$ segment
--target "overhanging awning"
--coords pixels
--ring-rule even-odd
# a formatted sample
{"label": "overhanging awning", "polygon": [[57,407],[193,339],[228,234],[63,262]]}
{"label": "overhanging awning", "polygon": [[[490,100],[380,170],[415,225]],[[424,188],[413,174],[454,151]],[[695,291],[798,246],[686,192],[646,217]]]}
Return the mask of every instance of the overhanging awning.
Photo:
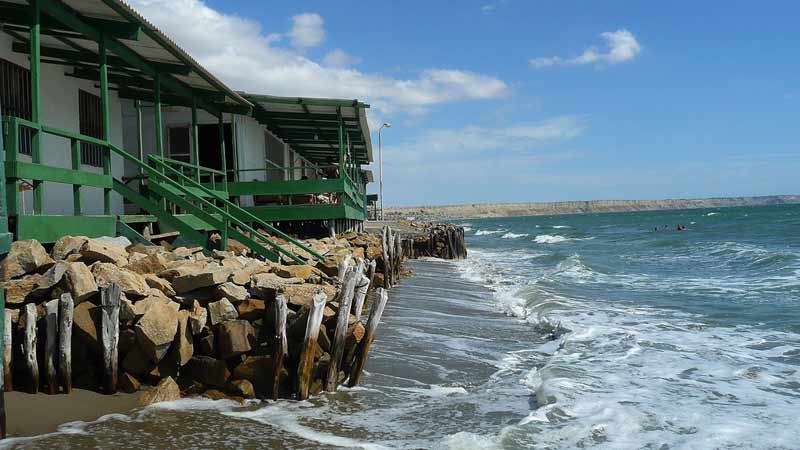
{"label": "overhanging awning", "polygon": [[[57,64],[74,68],[66,75],[89,80],[99,81],[99,48],[97,32],[102,32],[110,41],[107,50],[110,85],[124,98],[152,100],[154,93],[154,80],[156,72],[161,82],[163,103],[189,106],[193,96],[200,107],[215,112],[249,113],[252,107],[250,103],[211,74],[161,31],[121,0],[41,0],[41,31],[40,48],[42,64]],[[28,3],[20,0],[0,1],[0,29],[14,38],[12,48],[15,52],[28,53],[29,9]]]}
{"label": "overhanging awning", "polygon": [[371,140],[366,114],[367,104],[355,100],[269,96],[243,93],[243,97],[254,104],[253,117],[264,125],[276,136],[308,160],[316,164],[330,164],[337,163],[339,158],[339,129],[338,114],[341,114],[345,130],[345,144],[349,146],[352,156],[357,164],[369,164],[373,161]]}

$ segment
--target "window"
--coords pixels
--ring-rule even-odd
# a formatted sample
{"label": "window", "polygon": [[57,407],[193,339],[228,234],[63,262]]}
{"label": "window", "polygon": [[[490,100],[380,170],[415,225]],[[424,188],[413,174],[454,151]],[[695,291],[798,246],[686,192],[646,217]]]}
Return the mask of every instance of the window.
{"label": "window", "polygon": [[[82,90],[79,90],[79,132],[83,135],[100,139],[103,139],[103,127],[101,109],[101,101],[100,97]],[[102,163],[103,148],[99,145],[87,143],[81,143],[81,162],[84,164],[97,167],[102,167]]]}
{"label": "window", "polygon": [[168,129],[169,149],[169,157],[172,159],[189,163],[191,162],[191,152],[190,129],[187,125],[182,127],[172,127]]}
{"label": "window", "polygon": [[[23,67],[0,58],[0,106],[3,115],[14,116],[23,119],[32,120],[31,82],[31,75],[29,70]],[[20,134],[19,153],[30,155],[32,152],[32,142],[33,130],[23,127]]]}

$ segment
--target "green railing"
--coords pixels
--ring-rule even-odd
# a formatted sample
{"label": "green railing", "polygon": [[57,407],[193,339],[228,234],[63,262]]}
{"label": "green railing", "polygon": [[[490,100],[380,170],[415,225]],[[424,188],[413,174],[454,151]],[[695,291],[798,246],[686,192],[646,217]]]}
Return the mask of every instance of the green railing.
{"label": "green railing", "polygon": [[[306,262],[294,253],[277,244],[254,227],[259,226],[268,232],[289,242],[318,259],[323,257],[298,241],[248,213],[229,201],[225,189],[225,174],[221,171],[190,165],[174,160],[164,160],[152,155],[148,158],[152,166],[108,142],[76,133],[38,124],[20,118],[8,116],[1,119],[7,130],[7,137],[4,142],[6,153],[5,169],[6,175],[6,192],[9,215],[19,215],[19,180],[28,179],[34,181],[34,215],[42,215],[45,181],[73,185],[73,216],[62,216],[60,221],[53,216],[41,217],[58,225],[49,227],[49,235],[62,234],[70,229],[70,225],[81,223],[81,187],[88,186],[104,189],[104,216],[111,216],[110,193],[113,189],[160,219],[177,227],[188,238],[207,246],[205,237],[189,227],[162,207],[161,203],[145,197],[112,176],[110,167],[111,153],[116,153],[147,174],[148,190],[158,195],[220,230],[224,244],[231,235],[257,254],[276,261],[280,253],[301,264]],[[30,128],[36,133],[44,133],[69,139],[71,143],[72,159],[72,169],[42,165],[40,155],[33,155],[30,163],[19,160],[19,147],[20,127]],[[95,144],[103,153],[103,174],[81,171],[80,152],[80,143]],[[201,183],[204,179],[211,184],[212,190]],[[184,175],[187,170],[194,178]],[[80,219],[66,222],[62,219]],[[217,177],[223,178],[218,186]]]}

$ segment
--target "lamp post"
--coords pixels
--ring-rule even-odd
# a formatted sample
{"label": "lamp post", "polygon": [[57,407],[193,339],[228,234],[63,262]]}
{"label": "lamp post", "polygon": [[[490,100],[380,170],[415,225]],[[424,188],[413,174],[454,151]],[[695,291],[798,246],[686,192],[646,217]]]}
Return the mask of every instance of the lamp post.
{"label": "lamp post", "polygon": [[380,220],[384,220],[384,199],[383,188],[382,165],[382,149],[381,132],[383,128],[391,128],[391,123],[383,123],[379,129],[378,133],[379,141],[379,182],[380,216]]}

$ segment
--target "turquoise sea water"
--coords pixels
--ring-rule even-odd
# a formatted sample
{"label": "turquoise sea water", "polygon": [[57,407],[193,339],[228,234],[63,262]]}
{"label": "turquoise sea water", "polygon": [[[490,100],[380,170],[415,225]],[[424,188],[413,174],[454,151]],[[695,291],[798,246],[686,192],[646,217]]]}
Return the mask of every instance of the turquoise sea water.
{"label": "turquoise sea water", "polygon": [[[462,261],[411,260],[407,266],[416,273],[392,290],[361,387],[303,401],[254,402],[242,407],[231,402],[190,399],[62,427],[61,433],[5,444],[21,448],[84,448],[501,449],[800,449],[800,206],[769,206],[751,208],[463,220],[470,257]],[[686,225],[687,231],[674,231],[678,223]],[[652,231],[667,224],[670,231]]]}

